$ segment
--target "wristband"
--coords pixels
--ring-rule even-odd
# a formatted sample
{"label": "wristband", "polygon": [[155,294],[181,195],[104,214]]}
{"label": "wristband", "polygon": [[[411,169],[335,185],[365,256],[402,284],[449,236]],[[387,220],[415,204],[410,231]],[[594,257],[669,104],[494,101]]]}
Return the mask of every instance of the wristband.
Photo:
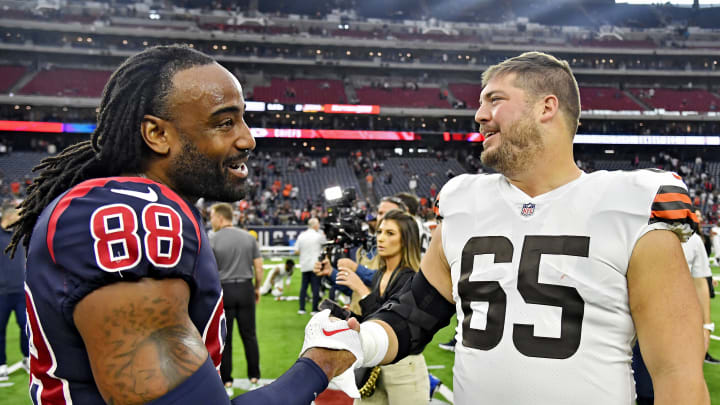
{"label": "wristband", "polygon": [[[710,332],[714,332],[715,328],[715,323],[706,323],[708,324],[703,324],[703,328],[710,331]],[[362,339],[362,336],[361,337]]]}
{"label": "wristband", "polygon": [[361,324],[360,331],[360,338],[362,346],[364,360],[362,364],[363,367],[373,367],[381,362],[384,358],[387,352],[389,345],[389,338],[384,328],[378,322],[366,322]]}
{"label": "wristband", "polygon": [[204,364],[190,376],[166,394],[149,402],[149,405],[195,404],[203,403],[216,404],[228,404],[230,403],[217,371],[214,366],[212,360],[208,357]]}

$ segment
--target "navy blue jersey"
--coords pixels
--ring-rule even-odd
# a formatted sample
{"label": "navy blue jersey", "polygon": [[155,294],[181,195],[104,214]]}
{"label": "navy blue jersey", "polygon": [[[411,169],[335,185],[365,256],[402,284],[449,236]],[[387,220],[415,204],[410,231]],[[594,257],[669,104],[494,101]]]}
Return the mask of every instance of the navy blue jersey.
{"label": "navy blue jersey", "polygon": [[188,311],[191,319],[203,338],[215,366],[219,367],[225,336],[225,321],[220,283],[214,256],[198,212],[168,187],[145,178],[129,177],[115,177],[88,180],[72,188],[57,198],[43,211],[34,228],[28,251],[26,294],[31,360],[30,396],[35,404],[104,404],[94,382],[86,349],[73,321],[73,312],[77,303],[94,290],[116,282],[131,282],[147,277],[156,279],[181,278],[190,286],[191,294]]}

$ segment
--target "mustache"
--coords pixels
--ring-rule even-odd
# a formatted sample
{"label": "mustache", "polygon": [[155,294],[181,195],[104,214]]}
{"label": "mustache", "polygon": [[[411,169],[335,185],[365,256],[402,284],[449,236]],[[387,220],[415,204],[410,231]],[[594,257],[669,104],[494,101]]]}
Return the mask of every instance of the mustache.
{"label": "mustache", "polygon": [[238,165],[246,162],[249,158],[251,154],[251,150],[242,150],[236,155],[226,159],[223,161],[223,165]]}
{"label": "mustache", "polygon": [[482,133],[493,132],[499,132],[499,127],[489,126],[479,125],[478,130],[478,132]]}

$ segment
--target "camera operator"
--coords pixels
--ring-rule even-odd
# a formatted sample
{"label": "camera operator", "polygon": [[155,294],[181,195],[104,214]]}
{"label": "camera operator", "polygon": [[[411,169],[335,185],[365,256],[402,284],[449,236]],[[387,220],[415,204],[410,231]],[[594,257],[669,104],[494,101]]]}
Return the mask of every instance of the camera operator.
{"label": "camera operator", "polygon": [[[327,257],[315,263],[314,270],[315,274],[319,276],[328,276],[332,284],[339,291],[347,295],[352,297],[350,306],[351,312],[360,313],[359,301],[360,297],[347,287],[335,284],[338,269],[356,272],[365,285],[370,285],[376,270],[380,267],[378,258],[376,245],[374,242],[374,226],[373,228],[373,234],[368,237],[370,243],[357,245],[350,249],[348,256],[356,258],[355,260],[348,258],[339,258],[334,268],[323,264],[329,262],[334,265]],[[383,198],[378,206],[377,218],[377,222],[380,222],[386,213],[393,209],[397,209],[407,212],[407,207],[400,198],[389,196]],[[369,223],[375,220],[368,220]]]}

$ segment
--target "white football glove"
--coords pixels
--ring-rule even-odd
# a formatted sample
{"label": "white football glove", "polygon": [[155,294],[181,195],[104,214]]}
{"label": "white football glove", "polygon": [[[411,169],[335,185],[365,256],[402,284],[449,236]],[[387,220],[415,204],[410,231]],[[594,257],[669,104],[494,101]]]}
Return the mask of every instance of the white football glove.
{"label": "white football glove", "polygon": [[300,354],[301,357],[305,352],[311,348],[316,347],[339,350],[346,350],[350,352],[355,356],[356,360],[351,367],[341,374],[333,378],[330,382],[330,386],[339,389],[343,391],[352,398],[360,398],[360,394],[355,383],[354,369],[359,368],[363,361],[363,352],[360,340],[359,333],[351,329],[348,325],[347,321],[334,318],[330,320],[330,310],[327,309],[319,312],[311,318],[306,326],[304,342]]}

